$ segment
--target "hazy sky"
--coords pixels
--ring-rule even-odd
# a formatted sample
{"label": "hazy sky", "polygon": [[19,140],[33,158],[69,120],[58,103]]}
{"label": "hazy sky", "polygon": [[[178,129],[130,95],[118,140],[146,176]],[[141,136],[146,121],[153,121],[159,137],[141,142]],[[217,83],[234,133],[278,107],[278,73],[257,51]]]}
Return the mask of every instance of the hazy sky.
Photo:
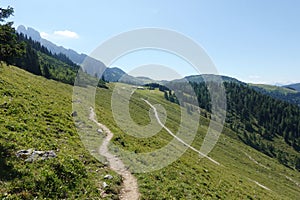
{"label": "hazy sky", "polygon": [[[54,0],[28,0],[24,1],[2,0],[1,7],[11,5],[16,10],[13,19],[16,26],[21,24],[32,27],[41,32],[43,36],[57,44],[88,54],[104,41],[117,34],[134,29],[146,27],[155,27],[171,29],[179,32],[191,38],[204,48],[215,64],[220,74],[232,76],[247,82],[283,83],[300,82],[300,1],[296,0],[209,0],[205,1],[197,0],[151,0],[112,0],[108,1],[96,0],[75,1],[67,0],[62,1]],[[128,71],[133,65],[151,63],[151,59],[144,62],[143,56],[137,54],[136,58],[132,55],[115,63]],[[179,60],[176,67],[177,58],[168,63],[174,65],[184,76],[193,72],[187,70]],[[167,55],[162,62],[171,58]],[[157,51],[147,58],[157,55]]]}

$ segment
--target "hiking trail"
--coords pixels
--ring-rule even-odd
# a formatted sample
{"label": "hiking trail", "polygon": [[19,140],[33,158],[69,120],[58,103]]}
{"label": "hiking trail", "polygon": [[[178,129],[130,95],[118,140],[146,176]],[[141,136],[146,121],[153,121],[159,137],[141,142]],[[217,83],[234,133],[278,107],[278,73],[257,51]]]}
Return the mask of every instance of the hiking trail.
{"label": "hiking trail", "polygon": [[96,120],[96,115],[93,108],[91,106],[90,108],[90,112],[89,119],[98,125],[99,128],[103,130],[103,131],[106,135],[99,149],[99,153],[107,159],[110,168],[122,177],[123,182],[121,191],[119,196],[121,200],[138,200],[140,196],[137,180],[126,167],[122,161],[121,159],[109,152],[108,147],[108,145],[110,141],[113,137],[113,133],[104,125],[100,123]]}

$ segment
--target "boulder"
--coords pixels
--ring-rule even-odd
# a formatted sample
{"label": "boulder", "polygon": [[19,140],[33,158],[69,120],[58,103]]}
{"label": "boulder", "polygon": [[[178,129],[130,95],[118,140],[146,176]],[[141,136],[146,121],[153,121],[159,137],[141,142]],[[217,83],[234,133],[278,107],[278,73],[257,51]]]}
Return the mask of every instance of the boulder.
{"label": "boulder", "polygon": [[39,160],[46,160],[52,158],[56,158],[57,156],[53,150],[49,151],[38,151],[31,149],[27,149],[29,150],[21,150],[16,153],[16,155],[17,157],[22,159],[26,161],[24,162],[33,162]]}

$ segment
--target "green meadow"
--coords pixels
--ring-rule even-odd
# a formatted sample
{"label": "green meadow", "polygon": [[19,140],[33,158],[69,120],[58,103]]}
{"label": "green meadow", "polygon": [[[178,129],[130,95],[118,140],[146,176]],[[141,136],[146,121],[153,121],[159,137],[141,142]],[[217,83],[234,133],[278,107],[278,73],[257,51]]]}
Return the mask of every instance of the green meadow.
{"label": "green meadow", "polygon": [[[95,99],[95,109],[98,121],[108,127],[114,134],[109,150],[122,158],[124,162],[137,178],[142,199],[297,199],[300,195],[300,177],[299,172],[281,165],[278,161],[267,156],[242,143],[238,138],[236,133],[225,126],[219,140],[208,156],[221,164],[217,165],[206,158],[202,158],[195,152],[185,147],[178,142],[164,129],[158,128],[159,124],[154,119],[150,106],[142,99],[146,99],[157,108],[161,121],[165,121],[165,126],[184,140],[188,140],[195,149],[200,149],[208,129],[209,119],[202,116],[198,120],[195,112],[189,113],[178,105],[165,100],[164,93],[154,90],[136,90],[128,100],[120,91],[120,101],[129,102],[129,119],[139,126],[145,126],[152,122],[157,133],[149,137],[135,137],[127,133],[118,125],[112,111],[112,94],[119,88],[130,91],[132,86],[109,83],[107,89],[97,88]],[[1,176],[0,185],[0,199],[11,199],[117,199],[122,183],[121,178],[108,168],[103,157],[97,154],[97,149],[100,145],[104,135],[97,132],[97,126],[88,120],[89,106],[78,103],[85,97],[78,94],[81,99],[73,99],[73,86],[36,76],[15,67],[1,64],[0,71],[0,145],[1,151],[0,172]],[[166,166],[146,173],[138,173],[132,163],[138,163],[134,157],[129,159],[125,152],[137,154],[156,152],[146,160],[140,160],[141,166],[156,166],[160,160],[168,155],[160,155],[158,150],[168,146],[171,142],[174,147],[170,147],[169,156],[180,155],[175,153],[182,150],[182,155],[175,159]],[[17,150],[30,149],[47,151],[52,149],[57,154],[57,158],[32,162],[26,162],[16,156]],[[77,112],[87,117],[72,117],[72,104]],[[103,179],[106,174],[112,174],[114,179],[108,180]],[[122,112],[122,107],[116,104],[114,112]],[[191,119],[182,122],[181,116]],[[196,130],[195,136],[187,130]],[[79,128],[86,134],[78,134]],[[109,187],[103,188],[104,180]],[[83,94],[88,88],[81,88]],[[144,134],[139,129],[136,134]],[[108,196],[101,197],[104,191]],[[199,122],[199,127],[194,125]]]}

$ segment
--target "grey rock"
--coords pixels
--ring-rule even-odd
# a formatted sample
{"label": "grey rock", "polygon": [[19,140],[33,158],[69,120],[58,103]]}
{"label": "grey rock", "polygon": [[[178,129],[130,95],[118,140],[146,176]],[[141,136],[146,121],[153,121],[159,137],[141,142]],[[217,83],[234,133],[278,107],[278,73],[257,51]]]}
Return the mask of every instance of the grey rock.
{"label": "grey rock", "polygon": [[104,178],[104,179],[108,179],[109,180],[113,179],[113,176],[108,174],[109,175],[105,175]]}
{"label": "grey rock", "polygon": [[32,149],[27,149],[29,150],[22,150],[18,151],[16,155],[17,157],[22,159],[26,161],[24,162],[33,162],[39,160],[46,160],[52,158],[56,158],[57,156],[53,150],[49,151],[36,151]]}
{"label": "grey rock", "polygon": [[30,149],[26,150],[21,150],[16,153],[16,156],[19,158],[23,158],[24,159],[31,155],[33,151],[33,149]]}
{"label": "grey rock", "polygon": [[45,154],[45,151],[33,151],[32,155],[38,154],[36,155],[41,156]]}
{"label": "grey rock", "polygon": [[108,186],[109,185],[105,182],[103,182],[102,186],[104,187],[102,188],[107,188]]}
{"label": "grey rock", "polygon": [[101,129],[97,129],[97,132],[100,134],[104,133],[103,132],[103,130]]}
{"label": "grey rock", "polygon": [[46,158],[56,158],[57,156],[54,151],[50,150],[52,151],[49,151],[45,152],[42,156]]}
{"label": "grey rock", "polygon": [[77,117],[78,115],[77,111],[73,111],[75,112],[72,112],[71,116],[73,117]]}

